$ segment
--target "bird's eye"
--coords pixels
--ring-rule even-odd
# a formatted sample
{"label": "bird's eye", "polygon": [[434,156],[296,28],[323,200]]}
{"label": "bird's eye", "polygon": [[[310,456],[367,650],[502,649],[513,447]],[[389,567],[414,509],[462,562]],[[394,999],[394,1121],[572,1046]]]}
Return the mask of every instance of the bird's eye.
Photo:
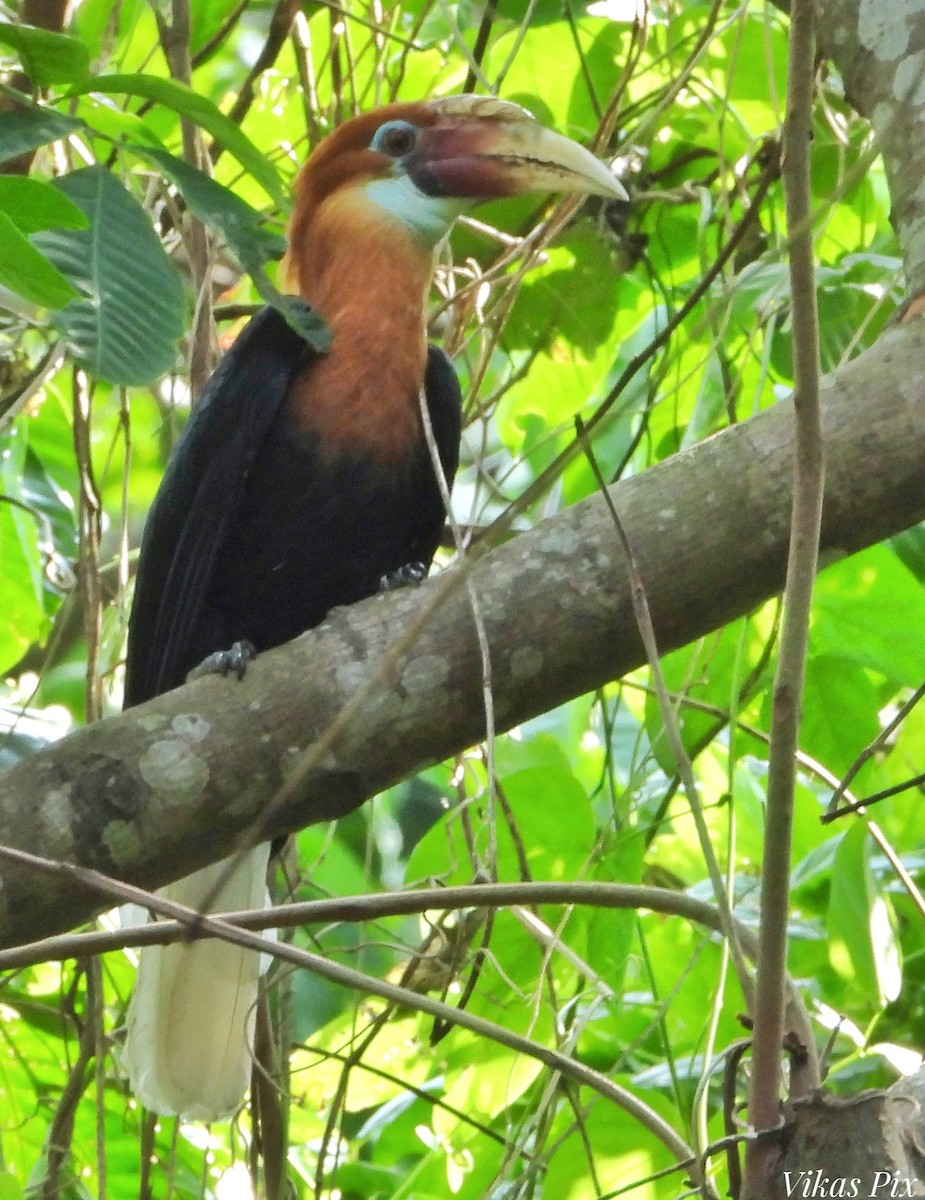
{"label": "bird's eye", "polygon": [[385,124],[378,129],[371,143],[371,148],[393,158],[400,158],[412,151],[416,144],[418,133],[417,128],[406,121],[393,121]]}

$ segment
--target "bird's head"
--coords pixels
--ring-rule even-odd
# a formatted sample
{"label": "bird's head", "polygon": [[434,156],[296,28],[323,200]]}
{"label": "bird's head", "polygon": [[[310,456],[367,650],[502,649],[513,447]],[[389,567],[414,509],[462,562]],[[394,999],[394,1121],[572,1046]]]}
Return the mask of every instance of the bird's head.
{"label": "bird's head", "polygon": [[297,271],[301,245],[321,210],[349,210],[355,226],[358,213],[365,221],[405,230],[417,242],[432,248],[446,235],[456,218],[475,203],[503,197],[542,192],[589,194],[626,199],[626,192],[610,170],[581,145],[540,125],[528,111],[511,102],[463,94],[425,102],[392,104],[347,121],[319,144],[300,174],[290,233],[291,251]]}

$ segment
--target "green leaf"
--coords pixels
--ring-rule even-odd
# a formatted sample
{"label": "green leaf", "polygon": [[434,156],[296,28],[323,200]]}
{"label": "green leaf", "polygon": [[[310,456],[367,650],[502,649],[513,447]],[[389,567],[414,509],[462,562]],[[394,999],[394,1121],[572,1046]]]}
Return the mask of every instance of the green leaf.
{"label": "green leaf", "polygon": [[[565,1124],[550,1141],[552,1152],[544,1177],[544,1195],[567,1198],[571,1200],[590,1200],[598,1195],[616,1196],[623,1192],[631,1200],[678,1193],[659,1192],[645,1182],[659,1169],[669,1165],[667,1151],[630,1116],[611,1107],[606,1110],[599,1106],[582,1117],[580,1131],[576,1122]],[[595,1170],[593,1180],[589,1178],[587,1145],[594,1146]],[[658,1098],[647,1094],[646,1101],[664,1112],[668,1107],[657,1102]]]}
{"label": "green leaf", "polygon": [[320,315],[298,296],[281,293],[277,290],[263,272],[250,270],[256,288],[262,299],[280,312],[290,326],[298,333],[317,351],[323,353],[330,349],[332,335]]}
{"label": "green leaf", "polygon": [[80,40],[71,36],[42,29],[27,25],[0,23],[0,42],[10,46],[17,52],[25,72],[33,83],[41,87],[46,87],[56,83],[68,83],[77,82],[85,78],[89,71],[89,52]]}
{"label": "green leaf", "polygon": [[47,628],[47,619],[42,602],[41,587],[41,566],[36,531],[27,514],[3,500],[0,495],[0,573],[3,579],[3,603],[0,618],[0,670],[6,671],[18,661],[33,642],[37,642]]}
{"label": "green leaf", "polygon": [[89,218],[89,229],[38,234],[36,240],[54,263],[76,283],[85,298],[74,301],[55,315],[55,322],[78,363],[96,378],[115,383],[141,385],[156,378],[174,366],[177,342],[184,327],[185,302],[180,277],[165,253],[143,209],[107,170],[96,166],[63,177],[55,183]]}
{"label": "green leaf", "polygon": [[272,258],[279,258],[285,252],[286,242],[284,238],[263,227],[264,215],[221,184],[166,150],[145,146],[131,146],[132,150],[158,165],[178,187],[187,203],[197,217],[221,234],[242,262],[246,259],[262,264]]}
{"label": "green leaf", "polygon": [[[755,690],[759,681],[752,676],[758,664],[763,662],[766,646],[766,636],[757,622],[747,619],[730,624],[706,638],[666,655],[663,664],[663,673],[668,691],[682,693],[694,703],[680,706],[677,717],[685,748],[695,757],[726,724],[730,709],[736,710],[744,701],[741,690],[747,683]],[[657,697],[651,695],[646,698],[645,709],[646,727],[656,760],[669,777],[677,770],[676,763],[664,736],[664,725]],[[761,676],[767,681],[770,668],[765,663]]]}
{"label": "green leaf", "polygon": [[615,271],[608,268],[608,248],[597,231],[588,223],[584,223],[570,232],[567,244],[548,250],[550,267],[532,272],[519,295],[506,329],[512,345],[528,347],[547,346],[556,338],[564,338],[590,357],[608,338],[614,326],[619,281]]}
{"label": "green leaf", "polygon": [[889,544],[903,563],[914,575],[920,581],[925,580],[925,526],[919,525],[902,532],[889,540]]}
{"label": "green leaf", "polygon": [[219,235],[251,277],[259,294],[266,302],[279,310],[291,326],[317,351],[324,352],[330,347],[330,334],[322,319],[298,297],[281,293],[272,284],[264,269],[266,262],[283,254],[286,247],[285,239],[265,228],[263,215],[227,188],[168,152],[154,148],[134,146],[135,152],[159,165],[181,191],[192,212]]}
{"label": "green leaf", "polygon": [[[521,855],[525,855],[531,878],[548,880],[577,878],[585,868],[595,840],[595,829],[590,800],[573,773],[565,766],[546,763],[511,772],[503,778],[508,819],[502,822],[497,835],[498,874],[503,879],[522,879]],[[409,860],[408,878],[444,877],[447,882],[462,882],[466,877],[467,866],[466,833],[459,819],[459,810],[453,810],[445,821],[435,824],[416,846]]]}
{"label": "green leaf", "polygon": [[[800,747],[837,774],[846,771],[862,748],[874,739],[879,732],[877,693],[866,670],[846,657],[826,654],[810,656],[807,665]],[[767,703],[769,712],[771,697],[768,692]]]}
{"label": "green leaf", "polygon": [[901,949],[896,935],[895,920],[885,897],[877,887],[869,862],[869,838],[866,822],[855,822],[842,839],[835,856],[827,924],[831,939],[830,956],[835,967],[842,975],[853,979],[872,1007],[882,1008],[900,995],[902,980]]}
{"label": "green leaf", "polygon": [[270,161],[231,120],[224,115],[212,101],[178,82],[145,74],[115,74],[95,78],[72,90],[71,96],[85,93],[126,94],[143,97],[161,104],[182,116],[187,117],[204,129],[228,149],[280,207],[286,207],[286,201],[277,172]]}
{"label": "green leaf", "polygon": [[53,542],[58,553],[67,559],[76,558],[78,550],[75,507],[69,496],[52,477],[36,449],[42,445],[41,437],[35,438],[35,424],[29,424],[29,443],[17,474],[18,498],[43,520],[49,539]]}
{"label": "green leaf", "polygon": [[0,284],[26,299],[30,303],[54,309],[60,308],[72,301],[78,294],[73,285],[39,250],[35,248],[24,234],[4,212],[0,211]]}
{"label": "green leaf", "polygon": [[8,112],[0,112],[0,161],[5,161],[31,151],[50,142],[65,138],[76,129],[84,127],[82,121],[47,109],[24,108]]}
{"label": "green leaf", "polygon": [[36,179],[25,177],[0,175],[0,213],[5,214],[22,232],[27,234],[50,228],[85,228],[88,224],[86,215],[56,187]]}
{"label": "green leaf", "polygon": [[194,54],[226,26],[230,17],[239,9],[239,0],[197,0],[196,4],[190,5],[190,48]]}
{"label": "green leaf", "polygon": [[925,646],[921,634],[925,621],[925,594],[918,580],[889,547],[881,545],[870,548],[832,566],[821,574],[815,588],[810,646],[812,655],[829,654],[851,660],[900,684],[915,688],[925,675]]}
{"label": "green leaf", "polygon": [[22,1190],[16,1179],[8,1173],[5,1172],[0,1175],[0,1200],[19,1200],[22,1196]]}
{"label": "green leaf", "polygon": [[54,999],[50,1003],[46,999],[33,997],[21,989],[6,985],[3,991],[3,1004],[17,1012],[21,1019],[37,1031],[63,1038],[67,1031],[67,1023]]}
{"label": "green leaf", "polygon": [[76,101],[75,113],[82,117],[87,127],[115,143],[130,143],[164,148],[164,144],[152,127],[151,122],[135,113],[127,111],[97,97],[89,96]]}

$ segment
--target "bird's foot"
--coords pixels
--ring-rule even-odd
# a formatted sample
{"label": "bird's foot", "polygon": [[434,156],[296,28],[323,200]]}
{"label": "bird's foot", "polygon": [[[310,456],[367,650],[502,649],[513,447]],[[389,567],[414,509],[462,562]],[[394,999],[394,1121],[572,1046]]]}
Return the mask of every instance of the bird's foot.
{"label": "bird's foot", "polygon": [[229,649],[216,652],[209,655],[188,673],[186,682],[213,674],[218,674],[224,677],[231,673],[235,674],[238,680],[242,679],[250,662],[256,657],[256,649],[250,641],[242,640],[234,643]]}
{"label": "bird's foot", "polygon": [[384,592],[419,585],[427,575],[429,569],[425,563],[418,561],[414,561],[402,565],[401,567],[382,576],[379,583],[379,591]]}

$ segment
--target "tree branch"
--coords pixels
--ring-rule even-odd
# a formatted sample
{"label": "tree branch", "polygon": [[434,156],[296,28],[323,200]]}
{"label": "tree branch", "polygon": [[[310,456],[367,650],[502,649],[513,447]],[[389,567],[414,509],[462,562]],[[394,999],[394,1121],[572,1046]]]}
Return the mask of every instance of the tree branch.
{"label": "tree branch", "polygon": [[[262,834],[268,837],[341,814],[425,764],[441,760],[478,741],[484,732],[481,658],[462,570],[456,568],[410,592],[385,595],[331,614],[322,627],[256,660],[242,683],[206,678],[79,732],[8,771],[0,797],[0,842],[143,884],[156,887],[233,851],[268,806],[273,814]],[[616,487],[612,494],[637,553],[661,650],[666,652],[748,612],[782,587],[789,530],[793,410],[782,403]],[[482,608],[493,664],[496,721],[504,729],[619,676],[645,661],[631,604],[626,566],[603,499],[595,496],[476,560],[468,568]],[[925,440],[925,332],[916,324],[893,330],[863,356],[824,381],[822,392],[828,468],[822,544],[825,562],[876,542],[925,518],[925,483],[920,448]],[[4,865],[0,874],[0,944],[8,945],[73,927],[100,907],[99,895],[64,880],[48,880],[21,866]],[[273,797],[294,777],[299,781],[276,811]],[[323,737],[323,750],[305,770],[305,755]]]}
{"label": "tree branch", "polygon": [[[810,152],[815,78],[815,0],[793,0],[789,40],[787,103],[782,170],[786,200],[793,329],[793,373],[795,384],[795,444],[791,535],[780,646],[775,677],[760,908],[759,941],[748,1121],[758,1132],[775,1129],[780,1122],[781,1059],[784,1043],[784,1016],[793,826],[797,763],[814,578],[817,571],[824,484],[824,450],[819,402],[819,346],[815,264],[811,222]],[[779,1150],[772,1140],[759,1138],[748,1143],[743,1196],[762,1196]],[[794,1073],[791,1089],[798,1099],[821,1082],[815,1063],[812,1070]]]}
{"label": "tree branch", "polygon": [[925,250],[921,231],[925,222],[925,191],[920,184],[925,177],[925,139],[921,136],[925,120],[925,94],[920,84],[925,56],[925,2],[873,5],[857,0],[817,0],[819,7],[817,26],[820,51],[832,58],[844,82],[846,98],[857,111],[871,121],[886,171],[892,203],[891,219],[903,253],[908,296],[915,298],[925,291]]}

